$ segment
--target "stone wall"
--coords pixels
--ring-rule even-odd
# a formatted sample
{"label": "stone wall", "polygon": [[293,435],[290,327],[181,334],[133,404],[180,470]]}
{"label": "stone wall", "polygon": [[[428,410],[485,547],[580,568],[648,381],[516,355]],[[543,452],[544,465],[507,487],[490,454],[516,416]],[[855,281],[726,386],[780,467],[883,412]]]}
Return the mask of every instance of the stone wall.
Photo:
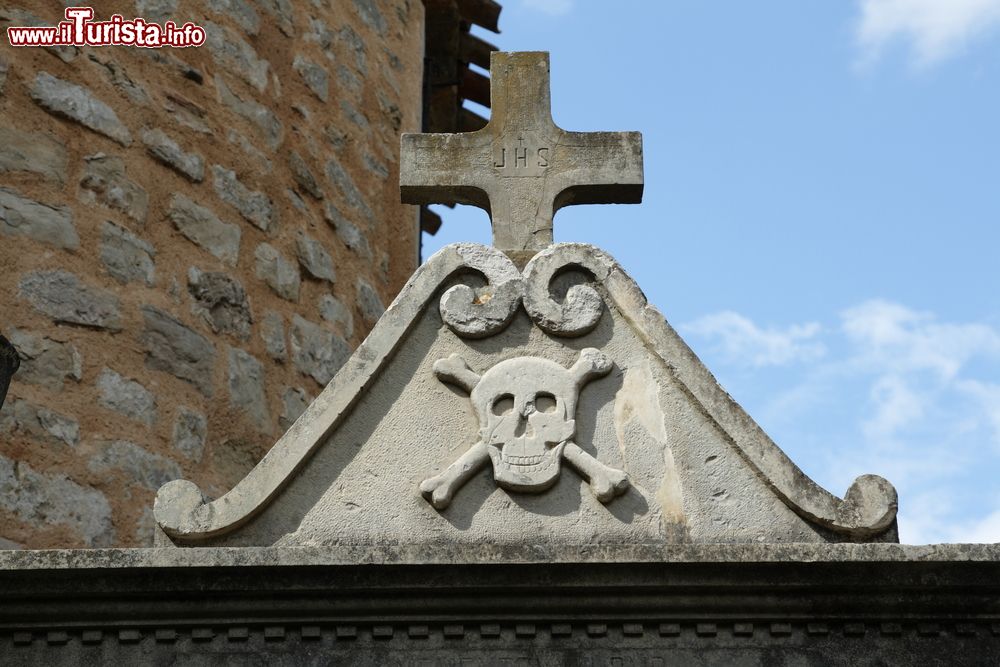
{"label": "stone wall", "polygon": [[[420,130],[424,13],[419,0],[203,0],[139,0],[99,4],[97,20],[115,13],[161,22],[171,17],[205,26],[208,40],[203,48],[149,50],[127,47],[2,49],[0,56],[0,329],[18,349],[22,362],[0,415],[0,546],[85,547],[151,544],[153,492],[164,482],[182,476],[219,496],[242,478],[339,368],[413,270],[418,262],[417,208],[398,204],[399,133]],[[0,11],[0,25],[55,25],[63,5],[16,0]]]}

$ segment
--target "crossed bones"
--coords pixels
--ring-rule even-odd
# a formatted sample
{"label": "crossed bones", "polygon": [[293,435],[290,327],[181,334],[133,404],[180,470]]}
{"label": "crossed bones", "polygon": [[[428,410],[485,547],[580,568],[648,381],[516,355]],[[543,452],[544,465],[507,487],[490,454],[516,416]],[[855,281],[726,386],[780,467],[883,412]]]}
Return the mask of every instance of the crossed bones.
{"label": "crossed bones", "polygon": [[585,348],[570,369],[540,357],[521,357],[500,362],[480,376],[457,354],[438,360],[433,367],[438,380],[468,391],[480,422],[480,439],[443,472],[422,482],[419,487],[422,494],[438,511],[447,508],[457,490],[492,460],[495,480],[499,486],[511,491],[538,493],[550,488],[558,479],[562,458],[587,481],[598,500],[605,504],[624,492],[630,484],[626,473],[603,464],[572,441],[575,431],[575,409],[581,388],[592,379],[606,375],[612,367],[611,361],[595,348]]}

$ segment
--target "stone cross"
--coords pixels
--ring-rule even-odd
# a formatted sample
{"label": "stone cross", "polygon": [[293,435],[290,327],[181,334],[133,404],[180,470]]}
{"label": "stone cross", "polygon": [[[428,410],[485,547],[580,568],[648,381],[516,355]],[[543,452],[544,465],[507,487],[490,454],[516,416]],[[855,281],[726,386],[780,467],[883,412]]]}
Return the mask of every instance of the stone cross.
{"label": "stone cross", "polygon": [[641,134],[637,132],[568,132],[555,125],[551,117],[548,52],[495,52],[491,54],[491,118],[487,126],[475,132],[452,134],[403,134],[401,142],[401,194],[403,203],[422,204],[457,202],[479,206],[491,215],[494,246],[509,253],[536,252],[553,243],[552,221],[555,211],[566,205],[605,203],[640,203],[643,187]]}

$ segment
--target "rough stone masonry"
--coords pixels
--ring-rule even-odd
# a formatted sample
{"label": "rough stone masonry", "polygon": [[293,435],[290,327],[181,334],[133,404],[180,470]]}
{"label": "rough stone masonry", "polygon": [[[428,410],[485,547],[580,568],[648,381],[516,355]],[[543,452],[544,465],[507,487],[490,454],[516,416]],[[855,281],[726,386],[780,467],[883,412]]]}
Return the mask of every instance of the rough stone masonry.
{"label": "rough stone masonry", "polygon": [[[112,8],[127,17],[203,25],[209,35],[205,47],[184,49],[86,48],[0,48],[0,330],[17,348],[21,363],[0,416],[0,469],[22,472],[4,478],[0,504],[0,537],[6,545],[35,547],[151,544],[153,489],[165,470],[194,480],[219,496],[242,478],[265,453],[293,413],[287,397],[316,395],[360,341],[418,263],[417,211],[398,202],[399,133],[420,129],[425,8],[416,0],[353,0],[315,5],[278,0],[153,2],[141,0]],[[13,25],[54,25],[63,18],[63,6],[15,0],[0,8],[0,29]],[[95,515],[86,520],[75,511],[83,497]],[[113,10],[95,5],[96,20],[108,20]]]}

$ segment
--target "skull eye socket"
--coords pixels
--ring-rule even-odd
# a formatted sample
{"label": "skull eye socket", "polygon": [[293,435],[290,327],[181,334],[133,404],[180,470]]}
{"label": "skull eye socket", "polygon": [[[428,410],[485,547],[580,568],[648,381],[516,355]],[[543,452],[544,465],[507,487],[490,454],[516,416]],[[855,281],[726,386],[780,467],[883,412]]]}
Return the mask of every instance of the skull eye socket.
{"label": "skull eye socket", "polygon": [[536,411],[546,413],[552,413],[556,410],[557,402],[553,394],[542,392],[536,395],[535,400],[535,407]]}
{"label": "skull eye socket", "polygon": [[493,403],[491,409],[494,415],[500,416],[504,416],[508,414],[513,410],[514,404],[514,397],[510,394],[505,394],[498,397]]}

